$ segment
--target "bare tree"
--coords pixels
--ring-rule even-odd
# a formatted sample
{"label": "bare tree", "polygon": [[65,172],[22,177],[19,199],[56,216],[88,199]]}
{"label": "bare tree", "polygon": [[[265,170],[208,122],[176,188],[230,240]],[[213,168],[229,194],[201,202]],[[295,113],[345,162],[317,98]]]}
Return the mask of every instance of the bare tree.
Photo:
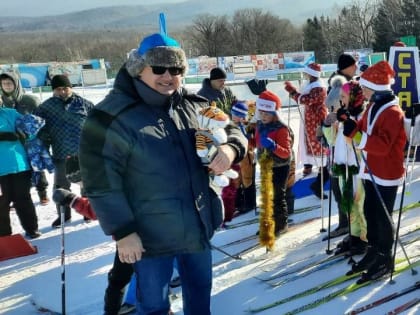
{"label": "bare tree", "polygon": [[216,16],[205,14],[206,15],[201,15],[194,20],[189,32],[190,38],[197,50],[199,55],[216,56],[222,56],[228,50],[228,44],[231,37],[229,29],[230,29],[230,24],[226,16]]}

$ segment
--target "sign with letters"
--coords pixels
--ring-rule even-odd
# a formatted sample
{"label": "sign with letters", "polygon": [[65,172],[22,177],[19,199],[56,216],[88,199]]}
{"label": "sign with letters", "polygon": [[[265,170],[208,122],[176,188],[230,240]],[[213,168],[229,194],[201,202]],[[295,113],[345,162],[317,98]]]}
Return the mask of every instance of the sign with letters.
{"label": "sign with letters", "polygon": [[418,103],[420,94],[420,75],[419,52],[418,47],[407,47],[391,46],[389,56],[389,61],[395,72],[395,82],[392,87],[393,91],[398,96],[401,108],[405,111],[411,107],[413,103]]}

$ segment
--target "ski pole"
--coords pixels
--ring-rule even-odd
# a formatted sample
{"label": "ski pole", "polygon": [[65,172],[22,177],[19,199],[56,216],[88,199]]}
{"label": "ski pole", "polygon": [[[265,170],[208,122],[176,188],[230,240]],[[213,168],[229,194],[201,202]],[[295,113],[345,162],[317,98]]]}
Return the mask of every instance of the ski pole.
{"label": "ski pole", "polygon": [[[411,112],[411,119],[409,135],[409,141],[407,149],[407,153],[405,166],[406,174],[408,173],[408,169],[410,156],[410,152],[412,144],[413,134],[415,125],[416,115],[415,110],[415,106],[418,105],[417,103],[415,104],[411,104],[410,108]],[[413,161],[415,161],[416,157],[416,153],[417,147],[416,145],[413,157]]]}
{"label": "ski pole", "polygon": [[[380,192],[376,182],[370,169],[368,166],[367,161],[363,153],[363,151],[361,155],[361,156],[365,164],[365,168],[366,168],[370,177],[374,188],[382,207],[389,222],[390,222],[393,233],[395,232],[394,224],[388,212],[386,205]],[[417,274],[417,271],[413,268],[405,249],[404,246],[398,236],[398,234],[396,234],[396,240],[395,240],[400,246],[407,261],[409,265],[413,275]],[[392,279],[393,271],[392,269],[391,274],[390,280],[391,284],[393,282]],[[402,197],[404,194],[404,189],[405,185],[404,183],[403,188]],[[400,213],[402,212],[401,210]],[[395,254],[395,249],[394,252]]]}
{"label": "ski pole", "polygon": [[[411,181],[412,183],[412,178],[414,170],[414,166],[416,159],[418,145],[415,145],[414,154],[413,152],[413,157],[411,165],[411,169],[410,178],[408,183],[408,187],[407,190],[409,194],[410,189]],[[408,169],[407,170],[408,172]]]}
{"label": "ski pole", "polygon": [[[334,252],[330,249],[331,239],[330,241],[331,223],[332,201],[332,189],[331,180],[330,182],[329,198],[328,209],[328,230],[327,228],[328,233],[327,246],[326,253],[330,255]],[[333,175],[332,172],[332,161],[334,157],[334,146],[332,146],[328,156],[329,162],[328,160],[329,167],[330,177],[331,179]]]}
{"label": "ski pole", "polygon": [[320,143],[321,143],[321,199],[320,203],[321,207],[321,227],[320,232],[326,232],[326,230],[324,227],[324,166],[324,140],[322,136]]}
{"label": "ski pole", "polygon": [[212,249],[216,250],[233,259],[237,260],[241,260],[242,258],[241,256],[237,255],[233,255],[225,251],[219,247],[216,246],[212,244],[211,247]]}
{"label": "ski pole", "polygon": [[[399,234],[400,225],[402,213],[403,204],[404,200],[406,184],[406,180],[408,168],[409,158],[409,153],[412,142],[413,132],[415,124],[415,115],[414,106],[411,106],[412,113],[411,117],[411,121],[409,139],[409,140],[406,163],[406,168],[405,170],[402,190],[400,202],[399,212],[398,214],[397,227],[395,232],[396,236],[396,240],[399,240],[398,236]],[[393,261],[395,261],[396,254],[397,244],[395,244],[392,257]],[[391,271],[391,276],[390,281],[392,282],[393,281],[392,277],[393,275]],[[414,274],[414,271],[411,272]]]}
{"label": "ski pole", "polygon": [[[352,247],[351,226],[351,217],[350,219],[351,211],[351,207],[347,206],[348,227],[349,245],[349,255],[350,257],[348,263],[350,264],[354,264],[355,260],[353,258],[352,251]],[[348,145],[346,141],[346,162],[345,169],[346,167],[345,181],[345,185],[348,185],[349,182],[353,187],[353,174],[349,174],[349,164],[348,153],[349,155]],[[344,193],[349,194],[348,190],[343,190],[343,194],[342,198],[344,198]],[[349,197],[353,200],[354,196],[350,196],[346,196]],[[350,180],[349,176],[352,176]],[[353,189],[351,190],[353,193]]]}
{"label": "ski pole", "polygon": [[66,298],[65,277],[65,231],[64,227],[65,221],[65,208],[64,206],[60,206],[61,218],[60,217],[61,227],[61,283],[62,311],[62,315],[66,315]]}
{"label": "ski pole", "polygon": [[[328,163],[330,175],[330,187],[329,194],[328,215],[328,223],[327,248],[326,253],[331,255],[333,251],[330,248],[331,241],[330,237],[331,231],[331,223],[332,201],[332,191],[333,187],[332,183],[333,171],[332,166],[333,168],[334,158],[334,152],[335,148],[334,143],[336,139],[336,136],[335,131],[336,131],[335,127],[332,122],[329,128],[333,128],[332,131],[332,139],[329,152],[328,159],[329,159]],[[331,112],[333,112],[335,107],[331,106]]]}

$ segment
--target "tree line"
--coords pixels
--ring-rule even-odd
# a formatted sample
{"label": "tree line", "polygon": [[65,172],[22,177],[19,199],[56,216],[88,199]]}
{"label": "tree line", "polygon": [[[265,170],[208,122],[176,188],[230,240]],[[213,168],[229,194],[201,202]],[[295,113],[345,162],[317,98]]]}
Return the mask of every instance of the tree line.
{"label": "tree line", "polygon": [[[222,56],[275,53],[279,52],[314,51],[317,63],[335,63],[339,54],[346,50],[365,48],[371,48],[375,51],[388,52],[390,46],[402,36],[411,35],[415,36],[418,44],[420,39],[420,0],[356,0],[344,6],[335,8],[334,16],[315,16],[308,18],[303,25],[294,25],[288,18],[281,18],[261,9],[244,9],[236,11],[233,16],[204,14],[196,17],[188,27],[171,32],[171,36],[179,40],[188,57],[207,56],[213,57]],[[109,73],[113,75],[124,62],[129,51],[138,46],[139,41],[146,33],[138,30],[129,29],[101,32],[46,32],[41,34],[32,32],[18,33],[0,33],[1,48],[0,53],[0,64],[57,61],[74,61],[88,59],[104,58],[111,66]]]}

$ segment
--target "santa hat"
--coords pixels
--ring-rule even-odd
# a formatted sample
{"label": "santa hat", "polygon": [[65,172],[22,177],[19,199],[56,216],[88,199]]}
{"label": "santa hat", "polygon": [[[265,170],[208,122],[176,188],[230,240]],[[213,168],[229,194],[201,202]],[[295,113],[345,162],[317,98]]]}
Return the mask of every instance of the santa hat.
{"label": "santa hat", "polygon": [[386,61],[381,61],[371,66],[365,71],[362,74],[360,80],[360,84],[365,87],[366,87],[375,91],[386,91],[391,90],[391,86],[394,82],[395,73],[393,69],[390,64]]}
{"label": "santa hat", "polygon": [[258,97],[256,102],[257,110],[258,110],[255,116],[255,117],[258,121],[259,117],[258,111],[261,111],[273,114],[273,115],[277,116],[278,119],[280,119],[280,115],[281,101],[279,97],[274,93],[270,91],[263,91]]}
{"label": "santa hat", "polygon": [[239,101],[234,104],[233,105],[231,111],[232,116],[236,116],[242,118],[246,118],[248,114],[248,105],[244,102]]}
{"label": "santa hat", "polygon": [[318,78],[320,78],[321,74],[321,65],[317,63],[310,63],[304,68],[303,72],[311,76]]}
{"label": "santa hat", "polygon": [[393,46],[400,47],[406,47],[406,44],[405,43],[401,41],[398,41],[394,43]]}

